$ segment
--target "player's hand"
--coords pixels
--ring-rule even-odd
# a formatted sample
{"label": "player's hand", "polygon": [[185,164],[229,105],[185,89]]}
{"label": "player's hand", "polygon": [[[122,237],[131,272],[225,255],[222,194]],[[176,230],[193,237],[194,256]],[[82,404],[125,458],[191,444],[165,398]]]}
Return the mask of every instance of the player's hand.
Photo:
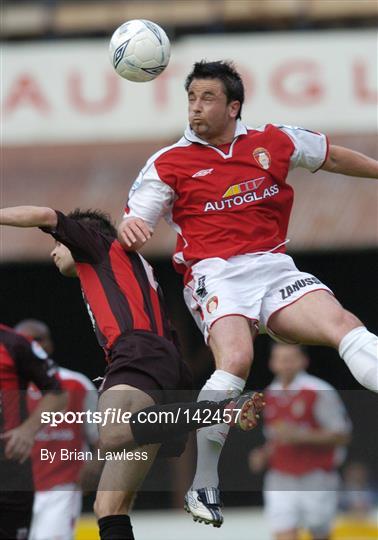
{"label": "player's hand", "polygon": [[27,427],[21,425],[0,435],[0,438],[5,441],[5,455],[6,459],[11,459],[24,463],[31,453],[34,442],[34,433]]}
{"label": "player's hand", "polygon": [[124,219],[119,226],[118,231],[118,238],[120,242],[126,249],[133,250],[138,250],[150,239],[152,235],[152,231],[144,220],[140,218],[129,217]]}
{"label": "player's hand", "polygon": [[281,444],[300,444],[304,442],[304,433],[303,428],[287,422],[283,422],[273,428],[271,434],[272,438],[276,443]]}

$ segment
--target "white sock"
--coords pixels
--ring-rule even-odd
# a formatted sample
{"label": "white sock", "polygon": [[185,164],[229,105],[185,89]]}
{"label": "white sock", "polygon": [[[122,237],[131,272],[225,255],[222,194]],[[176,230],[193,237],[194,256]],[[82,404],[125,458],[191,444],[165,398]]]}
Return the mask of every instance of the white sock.
{"label": "white sock", "polygon": [[378,393],[378,338],[374,334],[370,332],[363,326],[354,329],[344,336],[339,345],[339,353],[358,382],[366,388]]}
{"label": "white sock", "polygon": [[[197,467],[195,476],[193,482],[193,489],[197,489],[205,487],[217,487],[219,483],[218,470],[218,464],[221,452],[229,431],[229,426],[226,424],[218,424],[206,428],[202,428],[197,431]],[[222,370],[216,370],[207,381],[201,391],[198,397],[198,401],[207,400],[220,401],[229,397],[237,397],[243,390],[245,386],[245,380]]]}

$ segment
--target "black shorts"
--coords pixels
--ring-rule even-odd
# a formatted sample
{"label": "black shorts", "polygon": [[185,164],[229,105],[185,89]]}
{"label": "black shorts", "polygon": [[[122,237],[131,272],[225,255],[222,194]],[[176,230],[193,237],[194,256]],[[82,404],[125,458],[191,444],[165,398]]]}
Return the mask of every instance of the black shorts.
{"label": "black shorts", "polygon": [[106,369],[103,382],[100,389],[101,393],[118,384],[126,384],[139,389],[151,396],[157,404],[171,403],[177,401],[186,401],[191,392],[193,385],[192,377],[188,366],[182,359],[180,354],[173,343],[164,338],[152,333],[140,331],[136,331],[129,335],[120,337],[113,346],[110,358],[110,362]]}
{"label": "black shorts", "polygon": [[[112,349],[109,365],[105,372],[104,380],[100,389],[100,394],[116,385],[125,384],[141,390],[152,397],[156,404],[160,404],[189,401],[193,400],[193,382],[191,372],[173,343],[155,334],[141,331],[136,331],[129,335],[119,337]],[[159,452],[159,456],[170,457],[178,457],[184,451],[187,437],[183,436],[168,443],[163,444]]]}
{"label": "black shorts", "polygon": [[2,451],[0,449],[0,488],[1,492],[19,492],[34,491],[34,486],[32,470],[32,464],[30,458],[21,464],[14,460],[5,459]]}
{"label": "black shorts", "polygon": [[34,494],[32,491],[26,491],[22,492],[18,491],[0,491],[0,540],[23,539],[27,539],[31,522]]}

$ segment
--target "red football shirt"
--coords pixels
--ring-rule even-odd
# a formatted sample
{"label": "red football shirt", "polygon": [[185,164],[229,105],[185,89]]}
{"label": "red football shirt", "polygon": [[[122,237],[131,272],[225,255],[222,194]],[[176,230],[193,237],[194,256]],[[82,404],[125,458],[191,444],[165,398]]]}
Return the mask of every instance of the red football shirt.
{"label": "red football shirt", "polygon": [[[282,423],[291,424],[304,430],[321,429],[344,433],[350,431],[350,424],[343,403],[334,388],[324,381],[304,372],[297,375],[287,389],[283,389],[282,384],[276,380],[265,391],[264,427],[268,442],[272,436],[272,431]],[[342,447],[323,446],[310,444],[279,444],[272,441],[272,453],[270,457],[269,468],[274,470],[293,475],[307,474],[317,470],[331,471],[340,465],[345,453]]]}
{"label": "red football shirt", "polygon": [[[36,436],[32,452],[32,462],[35,487],[37,491],[49,490],[57,486],[78,482],[80,471],[85,462],[77,459],[68,458],[70,452],[78,452],[88,450],[88,444],[95,445],[98,439],[97,425],[88,423],[84,418],[83,423],[75,422],[64,422],[55,427],[48,425],[43,427]],[[81,373],[63,368],[58,368],[58,377],[62,387],[68,393],[68,403],[65,410],[74,412],[89,411],[95,411],[97,403],[97,390],[88,378]],[[28,387],[27,401],[29,411],[32,412],[41,399],[41,394],[34,384]],[[55,453],[52,462],[41,459],[41,449]]]}
{"label": "red football shirt", "polygon": [[150,158],[133,185],[125,211],[127,216],[137,216],[142,218],[153,228],[162,215],[173,226],[178,235],[174,261],[177,267],[184,266],[181,271],[202,259],[216,257],[227,259],[239,254],[272,251],[284,251],[290,214],[293,202],[293,189],[287,182],[289,168],[301,166],[314,172],[321,167],[327,156],[328,143],[324,135],[294,127],[269,125],[254,129],[248,128],[239,121],[236,127],[235,137],[230,145],[215,148],[199,138],[188,127],[184,136],[175,144],[159,151]]}

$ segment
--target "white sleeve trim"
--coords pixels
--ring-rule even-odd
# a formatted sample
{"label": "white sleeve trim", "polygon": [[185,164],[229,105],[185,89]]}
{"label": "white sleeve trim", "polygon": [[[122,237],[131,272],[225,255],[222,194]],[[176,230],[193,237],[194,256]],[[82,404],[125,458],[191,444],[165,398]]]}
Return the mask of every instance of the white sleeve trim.
{"label": "white sleeve trim", "polygon": [[350,433],[352,429],[351,422],[347,414],[345,407],[338,394],[333,388],[328,389],[323,389],[318,392],[314,410],[315,416],[321,427],[328,430],[338,433]]}
{"label": "white sleeve trim", "polygon": [[324,134],[311,131],[298,127],[281,125],[283,126],[276,126],[289,137],[293,143],[295,148],[290,160],[290,169],[301,167],[305,168],[312,172],[316,172],[324,163],[326,159],[328,151],[328,142],[327,138]]}
{"label": "white sleeve trim", "polygon": [[131,217],[138,217],[144,219],[153,230],[162,216],[165,216],[171,212],[175,196],[175,191],[160,178],[155,165],[155,161],[163,154],[174,148],[190,146],[191,142],[182,137],[179,141],[172,145],[164,148],[152,155],[147,162],[132,185],[129,195],[127,206],[125,210],[124,218]]}
{"label": "white sleeve trim", "polygon": [[128,208],[125,212],[124,218],[129,217],[139,217],[145,220],[151,228],[155,228],[157,223],[161,217],[169,211],[172,205],[174,198],[174,190],[160,179],[154,163],[151,163],[142,170],[135,181],[129,193]]}

